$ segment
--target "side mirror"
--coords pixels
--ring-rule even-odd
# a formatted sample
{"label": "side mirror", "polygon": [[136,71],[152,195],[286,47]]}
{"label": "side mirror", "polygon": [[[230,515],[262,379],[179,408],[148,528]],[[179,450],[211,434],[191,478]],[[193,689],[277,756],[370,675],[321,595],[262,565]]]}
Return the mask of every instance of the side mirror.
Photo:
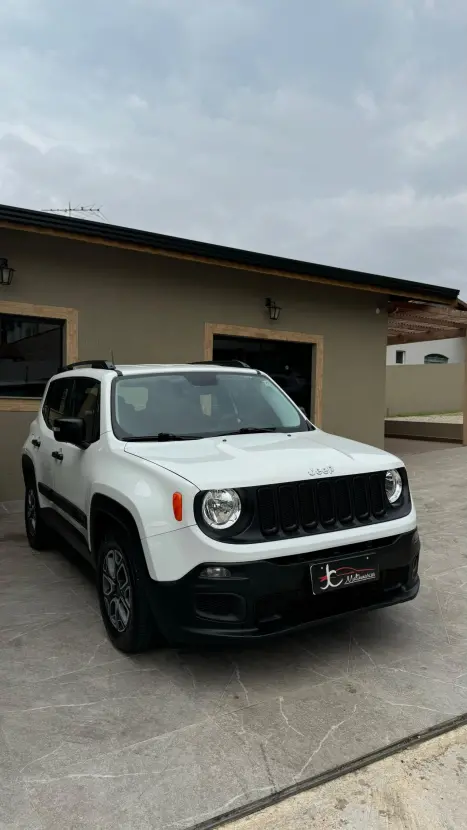
{"label": "side mirror", "polygon": [[59,442],[68,443],[79,447],[83,449],[87,448],[88,444],[86,441],[86,428],[85,421],[80,418],[60,418],[55,421],[53,429],[55,439]]}

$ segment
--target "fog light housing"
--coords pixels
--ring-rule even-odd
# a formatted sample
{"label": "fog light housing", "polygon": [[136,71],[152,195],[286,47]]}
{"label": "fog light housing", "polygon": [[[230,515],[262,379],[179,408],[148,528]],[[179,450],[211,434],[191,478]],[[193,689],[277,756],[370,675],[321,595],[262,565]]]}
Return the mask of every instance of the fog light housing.
{"label": "fog light housing", "polygon": [[203,569],[200,574],[200,578],[205,579],[228,579],[232,577],[231,571],[227,568],[220,566],[210,566]]}
{"label": "fog light housing", "polygon": [[414,580],[416,579],[418,575],[419,559],[419,555],[418,555],[413,559],[412,564],[412,579]]}

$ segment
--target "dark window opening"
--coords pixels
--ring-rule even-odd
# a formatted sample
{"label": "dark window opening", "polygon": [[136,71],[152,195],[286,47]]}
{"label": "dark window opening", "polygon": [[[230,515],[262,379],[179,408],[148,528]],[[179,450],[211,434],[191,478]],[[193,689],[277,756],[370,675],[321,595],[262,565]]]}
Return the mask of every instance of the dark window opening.
{"label": "dark window opening", "polygon": [[41,398],[48,380],[57,372],[63,363],[63,343],[64,321],[50,320],[16,315],[0,314],[0,397]]}
{"label": "dark window opening", "polygon": [[405,364],[405,360],[406,352],[402,350],[397,350],[395,354],[395,360],[396,364],[401,365]]}
{"label": "dark window opening", "polygon": [[303,408],[308,417],[312,417],[312,384],[313,344],[274,340],[265,340],[232,336],[214,335],[213,346],[213,360],[241,360],[253,368],[266,372],[286,393],[298,406]]}

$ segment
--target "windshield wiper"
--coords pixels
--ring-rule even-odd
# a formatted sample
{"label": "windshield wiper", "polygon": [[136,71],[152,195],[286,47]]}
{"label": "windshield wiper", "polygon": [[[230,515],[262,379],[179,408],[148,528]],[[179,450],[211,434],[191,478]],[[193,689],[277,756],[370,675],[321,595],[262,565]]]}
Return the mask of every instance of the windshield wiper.
{"label": "windshield wiper", "polygon": [[226,435],[254,434],[259,433],[263,433],[276,432],[278,428],[274,427],[245,427],[232,432],[226,433]]}
{"label": "windshield wiper", "polygon": [[129,442],[163,442],[176,441],[199,440],[199,436],[194,436],[171,433],[161,432],[155,435],[139,436],[132,436],[125,439]]}
{"label": "windshield wiper", "polygon": [[[163,432],[154,435],[138,436],[131,436],[124,439],[128,442],[163,442],[197,440],[204,438],[215,437],[219,434],[208,435],[187,435]],[[222,435],[233,435],[250,434],[269,433],[278,431],[276,427],[245,427],[232,432],[222,433]]]}

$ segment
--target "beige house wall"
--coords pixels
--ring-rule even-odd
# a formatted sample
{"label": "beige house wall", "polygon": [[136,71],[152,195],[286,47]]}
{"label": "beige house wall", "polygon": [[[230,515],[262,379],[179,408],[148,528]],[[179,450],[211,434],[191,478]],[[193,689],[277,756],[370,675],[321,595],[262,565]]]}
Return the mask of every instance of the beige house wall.
{"label": "beige house wall", "polygon": [[386,371],[386,416],[457,412],[463,410],[465,365],[461,363],[455,364],[435,364],[387,366]]}
{"label": "beige house wall", "polygon": [[[110,358],[112,352],[117,363],[146,362],[184,362],[204,359],[206,323],[264,329],[321,336],[323,345],[322,425],[325,430],[380,446],[384,444],[385,380],[387,322],[384,297],[377,294],[320,285],[162,257],[16,231],[0,230],[0,250],[16,270],[13,285],[0,291],[0,300],[57,306],[77,310],[79,359]],[[21,446],[34,413],[0,411],[0,500],[20,497],[22,490],[20,467]],[[280,321],[271,323],[264,307],[264,297],[272,297],[282,309]]]}

